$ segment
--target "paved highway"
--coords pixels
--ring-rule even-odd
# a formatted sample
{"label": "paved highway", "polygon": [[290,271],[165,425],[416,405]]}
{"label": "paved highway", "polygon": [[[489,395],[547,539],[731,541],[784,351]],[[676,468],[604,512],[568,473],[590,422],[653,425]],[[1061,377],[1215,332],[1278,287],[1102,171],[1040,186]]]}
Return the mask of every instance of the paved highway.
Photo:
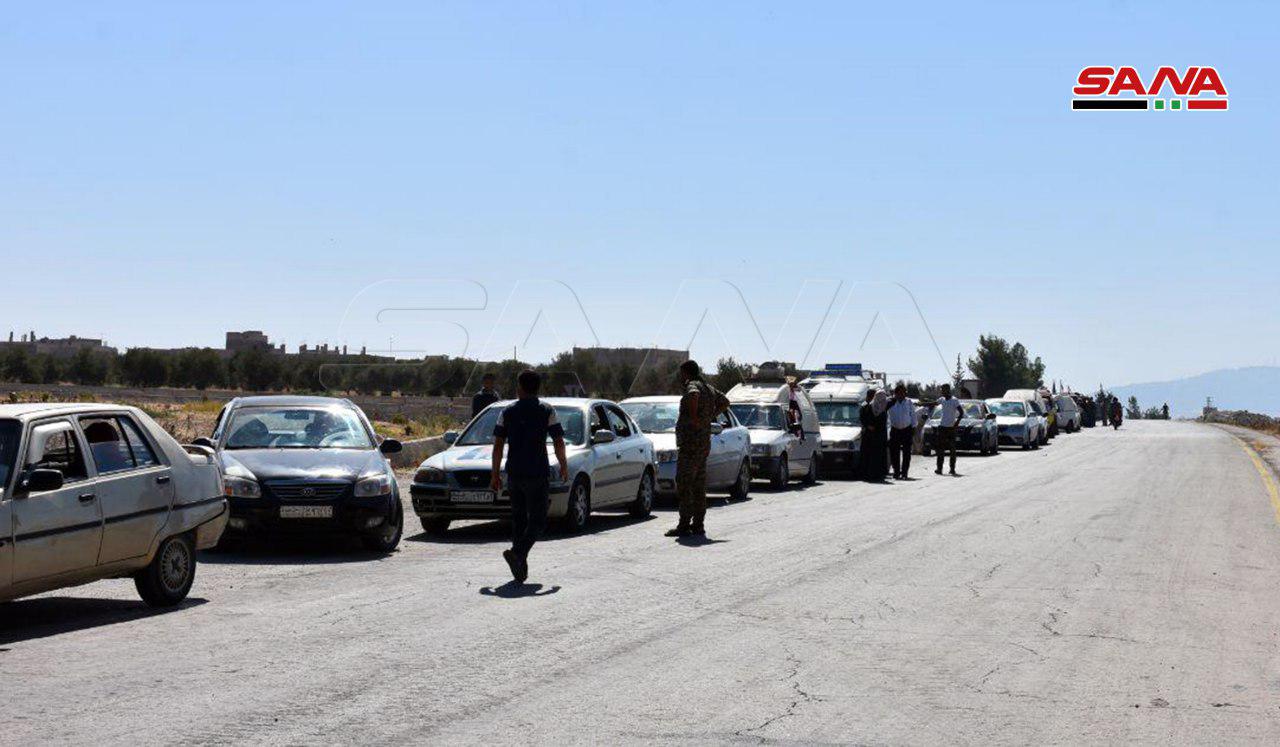
{"label": "paved highway", "polygon": [[1189,423],[1127,422],[1118,432],[1095,430],[1061,438],[1041,451],[962,458],[959,478],[939,477],[918,463],[916,481],[880,486],[834,481],[713,509],[708,544],[684,546],[661,536],[674,517],[666,510],[647,522],[601,515],[587,536],[553,538],[534,549],[532,583],[522,594],[505,585],[504,530],[494,523],[463,526],[442,542],[411,532],[397,554],[376,561],[334,546],[252,546],[239,553],[206,556],[187,605],[160,615],[141,607],[128,580],[105,582],[0,606],[0,716],[5,742],[260,742],[607,743],[637,741],[934,743],[1140,741],[1280,743],[1280,514],[1258,464],[1228,431]]}

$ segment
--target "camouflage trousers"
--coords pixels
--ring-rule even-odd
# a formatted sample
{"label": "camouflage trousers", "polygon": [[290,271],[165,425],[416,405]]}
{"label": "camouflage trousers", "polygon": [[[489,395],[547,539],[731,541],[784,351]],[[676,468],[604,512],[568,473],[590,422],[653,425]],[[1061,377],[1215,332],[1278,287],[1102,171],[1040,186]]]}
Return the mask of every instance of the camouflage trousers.
{"label": "camouflage trousers", "polygon": [[680,523],[698,526],[702,525],[707,506],[706,488],[707,476],[706,465],[710,448],[709,441],[705,446],[699,443],[691,445],[681,445],[677,453],[676,474],[676,490],[678,499]]}

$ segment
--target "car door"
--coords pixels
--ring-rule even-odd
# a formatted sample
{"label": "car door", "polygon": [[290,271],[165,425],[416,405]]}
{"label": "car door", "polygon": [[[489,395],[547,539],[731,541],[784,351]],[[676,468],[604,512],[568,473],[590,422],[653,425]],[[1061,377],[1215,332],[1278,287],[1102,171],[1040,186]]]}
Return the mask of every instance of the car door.
{"label": "car door", "polygon": [[595,404],[590,407],[589,430],[593,437],[598,430],[605,430],[614,433],[615,441],[604,443],[592,443],[591,448],[595,457],[593,475],[592,505],[596,507],[606,506],[617,502],[620,491],[621,476],[624,470],[618,450],[618,443],[606,410],[601,404]]}
{"label": "car door", "polygon": [[104,523],[99,565],[146,555],[167,518],[173,495],[171,467],[158,458],[158,451],[133,419],[123,415],[95,415],[78,418],[97,476],[97,494]]}
{"label": "car door", "polygon": [[629,501],[635,498],[638,491],[640,479],[649,463],[647,445],[648,441],[620,407],[609,403],[605,408],[612,428],[616,436],[616,459],[622,466],[619,475],[618,492],[620,501]]}
{"label": "car door", "polygon": [[741,424],[731,410],[727,410],[721,415],[728,424],[722,434],[724,436],[729,463],[729,476],[726,480],[726,484],[731,484],[737,480],[741,463],[749,458],[750,448],[750,437],[749,430]]}
{"label": "car door", "polygon": [[730,461],[734,459],[732,442],[735,434],[731,431],[733,425],[728,412],[715,416],[713,423],[719,426],[719,432],[712,434],[710,451],[708,456],[707,469],[707,481],[709,486],[720,486],[731,482],[736,475],[736,463],[731,466]]}
{"label": "car door", "polygon": [[90,568],[96,565],[102,537],[102,516],[95,490],[94,479],[88,469],[84,445],[70,420],[64,418],[36,422],[32,427],[21,463],[25,472],[37,468],[59,470],[65,483],[59,489],[44,491],[30,491],[17,484],[10,505],[13,528],[13,582],[18,583]]}

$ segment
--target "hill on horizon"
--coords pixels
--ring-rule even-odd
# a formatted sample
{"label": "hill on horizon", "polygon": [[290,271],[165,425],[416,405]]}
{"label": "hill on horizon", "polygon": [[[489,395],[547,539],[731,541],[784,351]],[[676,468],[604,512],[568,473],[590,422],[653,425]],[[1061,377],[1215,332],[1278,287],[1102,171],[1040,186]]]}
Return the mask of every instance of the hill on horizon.
{"label": "hill on horizon", "polygon": [[1173,417],[1199,417],[1208,397],[1212,397],[1215,407],[1225,410],[1243,410],[1275,416],[1280,415],[1280,367],[1268,366],[1253,366],[1240,368],[1215,370],[1190,377],[1168,381],[1139,383],[1116,387],[1112,391],[1125,403],[1129,396],[1135,396],[1143,409],[1168,403]]}

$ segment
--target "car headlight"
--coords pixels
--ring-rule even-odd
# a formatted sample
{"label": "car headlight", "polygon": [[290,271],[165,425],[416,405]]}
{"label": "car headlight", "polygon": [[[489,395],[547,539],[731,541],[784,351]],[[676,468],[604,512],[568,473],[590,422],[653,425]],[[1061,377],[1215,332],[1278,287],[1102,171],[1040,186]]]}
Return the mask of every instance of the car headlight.
{"label": "car headlight", "polygon": [[260,498],[262,494],[260,485],[256,480],[247,478],[224,475],[224,495],[227,497],[242,498]]}
{"label": "car headlight", "polygon": [[853,448],[855,442],[848,440],[843,440],[841,441],[836,441],[822,444],[824,448],[835,450],[849,450]]}
{"label": "car headlight", "polygon": [[678,453],[676,450],[661,450],[656,453],[657,462],[661,464],[664,463],[668,463],[677,461]]}
{"label": "car headlight", "polygon": [[753,444],[751,447],[751,454],[757,456],[768,456],[772,454],[772,446],[769,444]]}
{"label": "car headlight", "polygon": [[357,498],[368,498],[389,495],[392,491],[392,482],[390,477],[385,474],[378,474],[361,479],[356,483],[354,493]]}
{"label": "car headlight", "polygon": [[443,484],[446,480],[445,472],[440,469],[432,467],[423,467],[416,472],[414,478],[414,482],[424,484]]}

